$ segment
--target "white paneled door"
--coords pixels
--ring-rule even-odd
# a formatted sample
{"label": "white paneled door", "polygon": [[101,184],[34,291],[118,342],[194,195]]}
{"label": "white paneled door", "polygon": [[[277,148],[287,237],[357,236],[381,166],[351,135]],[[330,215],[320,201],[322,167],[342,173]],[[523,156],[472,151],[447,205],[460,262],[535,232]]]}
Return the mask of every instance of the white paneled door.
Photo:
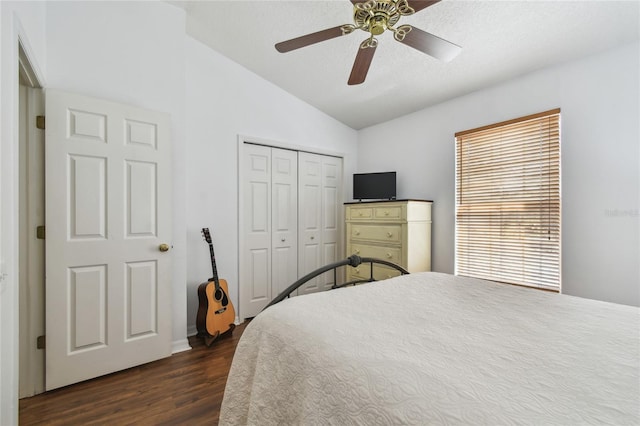
{"label": "white paneled door", "polygon": [[239,300],[240,304],[239,315],[241,319],[254,317],[266,306],[271,299],[271,169],[271,148],[257,145],[245,144],[243,148],[241,172],[242,197],[240,201],[241,229],[239,279],[240,277]]}
{"label": "white paneled door", "polygon": [[46,95],[45,170],[46,216],[46,389],[49,390],[165,357],[171,354],[171,307],[169,298],[171,273],[171,189],[169,116],[107,101],[48,89]]}
{"label": "white paneled door", "polygon": [[[303,276],[322,266],[322,177],[322,156],[308,153],[299,153],[299,171],[300,175],[299,188],[300,199],[299,224],[299,262],[300,276]],[[298,291],[302,293],[310,293],[320,291],[321,276],[308,281]]]}
{"label": "white paneled door", "polygon": [[[342,158],[248,143],[242,143],[240,150],[240,242],[239,266],[240,288],[240,315],[243,319],[255,316],[273,299],[302,276],[322,266],[339,260],[342,255]],[[310,281],[291,295],[316,292],[330,288],[334,283],[334,277],[331,272]]]}
{"label": "white paneled door", "polygon": [[245,143],[242,148],[241,183],[242,196],[240,209],[241,221],[240,264],[240,317],[245,318],[254,317],[276,296],[297,279],[297,152],[295,151]]}
{"label": "white paneled door", "polygon": [[297,230],[298,198],[297,189],[298,185],[297,166],[297,152],[295,151],[273,148],[272,153],[272,241],[272,292],[271,299],[275,297],[297,280]]}
{"label": "white paneled door", "polygon": [[[342,252],[341,248],[342,210],[342,158],[299,152],[299,274],[302,276],[322,266],[341,260]],[[298,289],[298,294],[305,294],[329,289],[335,282],[333,273],[329,272],[310,281]]]}

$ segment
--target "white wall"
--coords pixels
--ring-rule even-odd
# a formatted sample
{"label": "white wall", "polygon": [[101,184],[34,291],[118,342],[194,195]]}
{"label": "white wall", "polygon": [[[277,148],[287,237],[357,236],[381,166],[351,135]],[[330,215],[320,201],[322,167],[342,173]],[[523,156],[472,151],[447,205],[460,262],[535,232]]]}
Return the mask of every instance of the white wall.
{"label": "white wall", "polygon": [[358,165],[360,172],[398,170],[398,197],[434,199],[433,242],[433,270],[452,273],[454,269],[455,187],[454,134],[460,131],[555,108],[561,107],[562,227],[562,293],[625,304],[640,305],[640,228],[639,224],[640,174],[639,150],[640,140],[640,46],[636,43],[591,57],[547,69],[428,108],[392,121],[364,129],[359,132]]}
{"label": "white wall", "polygon": [[173,269],[173,350],[189,349],[186,337],[186,298],[184,287],[186,274],[185,199],[185,110],[184,87],[185,76],[184,53],[185,15],[182,10],[163,2],[48,2],[47,7],[47,71],[48,87],[99,97],[140,107],[169,113],[171,117],[173,150],[173,196],[174,202],[173,221],[174,235],[172,243]]}
{"label": "white wall", "polygon": [[[312,150],[344,154],[345,176],[350,176],[355,169],[357,132],[296,98],[193,39],[188,38],[186,44],[187,68],[186,120],[187,128],[187,163],[189,167],[187,174],[187,198],[188,318],[190,334],[195,332],[195,318],[198,306],[197,286],[212,275],[208,247],[200,235],[201,228],[209,226],[214,244],[217,268],[220,277],[227,280],[232,301],[238,307],[238,135],[253,137],[282,144],[300,146]],[[351,185],[345,185],[345,200],[351,197]]]}
{"label": "white wall", "polygon": [[17,108],[19,95],[18,90],[18,39],[22,42],[40,79],[45,62],[46,43],[44,29],[45,9],[43,3],[35,2],[0,2],[0,176],[0,278],[0,338],[0,425],[13,425],[18,423],[18,265],[18,125]]}

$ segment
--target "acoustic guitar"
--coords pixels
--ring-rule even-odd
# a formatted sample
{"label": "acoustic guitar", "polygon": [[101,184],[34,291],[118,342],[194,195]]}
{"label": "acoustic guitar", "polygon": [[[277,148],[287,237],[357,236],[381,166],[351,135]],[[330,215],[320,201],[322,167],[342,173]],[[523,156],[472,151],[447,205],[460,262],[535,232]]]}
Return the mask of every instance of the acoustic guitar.
{"label": "acoustic guitar", "polygon": [[221,335],[226,333],[231,334],[235,326],[234,322],[235,318],[235,310],[228,296],[228,286],[226,280],[218,278],[217,270],[213,246],[211,236],[208,228],[202,228],[202,234],[209,247],[213,276],[206,282],[199,285],[198,290],[199,306],[196,321],[196,325],[199,336],[203,337],[207,346],[209,346]]}

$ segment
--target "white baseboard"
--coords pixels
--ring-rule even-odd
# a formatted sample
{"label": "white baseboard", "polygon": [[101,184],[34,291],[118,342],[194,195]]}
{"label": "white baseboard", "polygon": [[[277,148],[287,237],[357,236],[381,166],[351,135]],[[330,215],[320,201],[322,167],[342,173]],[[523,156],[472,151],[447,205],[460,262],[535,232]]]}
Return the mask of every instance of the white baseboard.
{"label": "white baseboard", "polygon": [[181,339],[183,340],[173,341],[172,344],[172,354],[174,354],[192,349],[190,345],[189,344],[188,339]]}

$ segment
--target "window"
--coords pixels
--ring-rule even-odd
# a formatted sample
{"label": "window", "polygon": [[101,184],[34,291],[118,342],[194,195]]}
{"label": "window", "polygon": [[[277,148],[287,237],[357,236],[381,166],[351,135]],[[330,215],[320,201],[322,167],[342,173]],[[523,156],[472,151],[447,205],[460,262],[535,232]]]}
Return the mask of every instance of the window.
{"label": "window", "polygon": [[549,111],[488,126],[456,133],[456,274],[508,283],[556,290],[560,290],[560,109]]}

